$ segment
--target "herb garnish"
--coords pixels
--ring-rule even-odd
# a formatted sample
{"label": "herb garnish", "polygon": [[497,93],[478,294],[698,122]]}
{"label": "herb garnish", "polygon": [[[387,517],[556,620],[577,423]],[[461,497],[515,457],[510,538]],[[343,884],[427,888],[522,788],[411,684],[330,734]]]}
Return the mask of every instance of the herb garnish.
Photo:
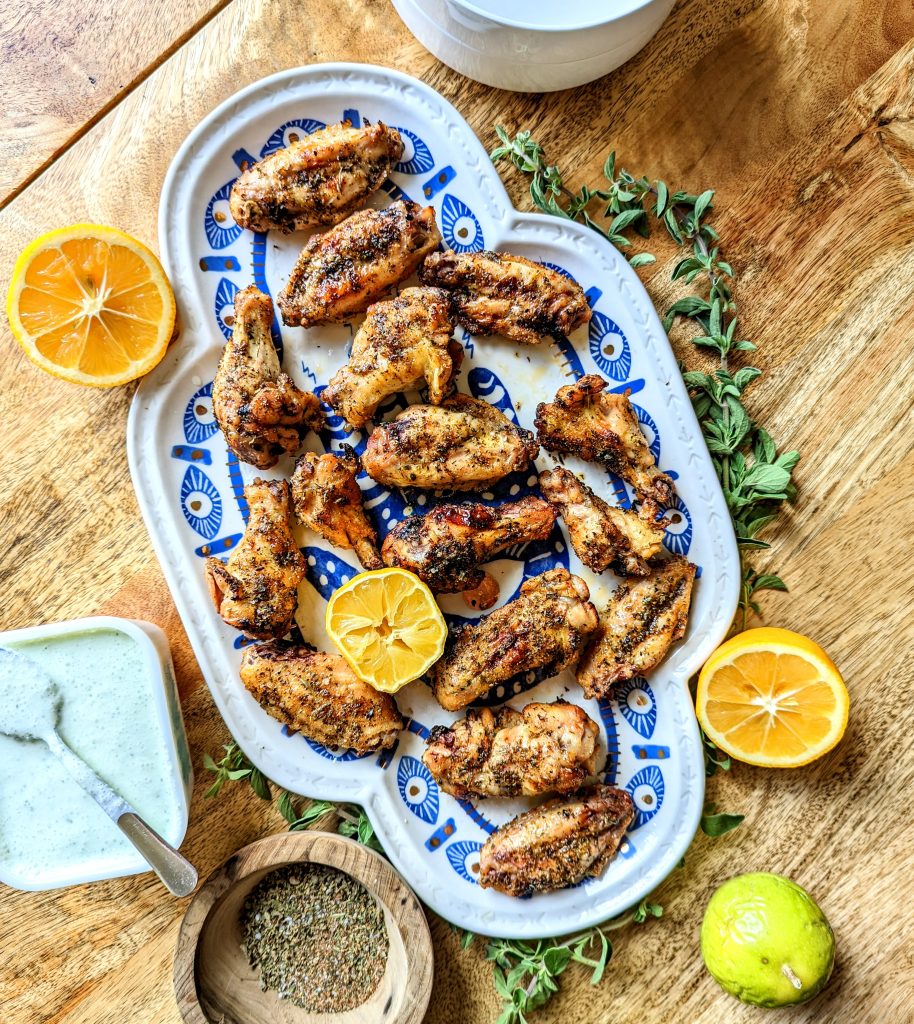
{"label": "herb garnish", "polygon": [[[713,208],[713,189],[697,194],[671,189],[664,181],[634,176],[617,165],[614,151],[605,161],[601,188],[583,185],[577,193],[565,186],[560,168],[547,164],[542,146],[525,130],[512,139],[502,126],[494,127],[500,143],[491,153],[494,163],[505,159],[530,177],[530,195],[535,206],[546,213],[584,223],[622,251],[631,248],[631,231],[647,239],[652,221],[659,222],[676,245],[692,250],[675,264],[671,277],[697,287],[698,293],[675,300],[663,319],[668,332],[677,316],[690,320],[699,328],[692,344],[716,352],[720,364],[713,372],[683,371],[683,376],[724,493],[740,547],[742,567],[739,628],[745,629],[750,610],[760,611],[754,595],[763,590],[787,590],[777,573],[758,573],[748,561],[748,549],[769,547],[758,535],[775,518],[783,501],[792,501],[796,492],[790,478],[800,456],[796,451],[778,453],[770,434],[750,417],[742,402],[743,391],[762,374],[756,367],[730,368],[730,353],[755,350],[755,344],[737,336],[737,309],[731,287],[733,267],[721,257],[717,231],[704,218]],[[655,262],[655,255],[641,250],[627,257],[634,268]],[[594,218],[601,215],[609,223],[604,226]]]}

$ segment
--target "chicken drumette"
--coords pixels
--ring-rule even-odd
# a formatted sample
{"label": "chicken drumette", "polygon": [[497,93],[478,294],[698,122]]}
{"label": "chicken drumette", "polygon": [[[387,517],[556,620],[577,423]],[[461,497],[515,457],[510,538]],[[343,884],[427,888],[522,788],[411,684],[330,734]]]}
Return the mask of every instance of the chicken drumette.
{"label": "chicken drumette", "polygon": [[229,201],[232,218],[242,227],[264,232],[274,228],[286,232],[309,227],[335,225],[359,207],[382,183],[404,151],[400,132],[381,123],[358,128],[344,122],[321,129],[271,154],[242,172],[233,185]]}
{"label": "chicken drumette", "polygon": [[473,490],[493,484],[511,472],[525,469],[538,453],[539,447],[531,432],[515,425],[490,403],[461,394],[456,394],[445,400],[440,406],[414,405],[405,410],[392,421],[376,428],[369,437],[362,461],[363,466],[372,478],[388,486],[436,489]]}
{"label": "chicken drumette", "polygon": [[266,712],[293,730],[327,747],[348,749],[363,754],[392,747],[405,724],[393,697],[378,691],[358,678],[341,655],[318,652],[281,641],[251,646],[243,653],[240,671],[242,682]]}
{"label": "chicken drumette", "polygon": [[556,798],[518,816],[491,835],[480,851],[479,884],[519,898],[576,884],[587,876],[598,877],[614,857],[634,816],[634,804],[628,792],[606,785],[599,784],[587,787],[570,796]]}
{"label": "chicken drumette", "polygon": [[583,563],[594,572],[601,573],[608,568],[621,576],[644,576],[651,572],[650,562],[661,554],[664,522],[658,518],[660,508],[650,498],[644,501],[639,512],[609,505],[564,467],[540,473],[539,480],[542,493],[560,512],[565,522],[573,548]]}
{"label": "chicken drumette", "polygon": [[287,283],[279,293],[278,303],[284,324],[307,327],[345,321],[362,312],[414,272],[424,257],[441,242],[432,207],[421,208],[415,203],[399,200],[382,210],[366,209],[353,214],[325,233],[312,236],[300,254]]}
{"label": "chicken drumette", "polygon": [[685,633],[696,566],[684,559],[676,558],[664,563],[647,577],[623,582],[611,596],[608,606],[599,616],[599,627],[581,658],[577,671],[577,677],[587,697],[609,697],[614,684],[650,672],[662,662],[673,643],[681,639]]}
{"label": "chicken drumette", "polygon": [[417,287],[406,289],[396,297],[376,303],[368,309],[366,319],[355,335],[348,363],[337,372],[321,396],[354,428],[362,428],[372,418],[377,407],[387,396],[427,384],[429,404],[438,405],[444,399],[462,359],[463,351],[459,343],[452,339],[453,328],[446,293],[438,289]]}
{"label": "chicken drumette", "polygon": [[[435,592],[446,593],[476,591],[487,575],[478,566],[512,545],[548,538],[557,514],[547,501],[530,496],[495,508],[476,503],[439,505],[424,515],[411,516],[401,521],[387,534],[382,549],[382,557],[386,565],[404,567],[416,574]],[[498,589],[493,580],[487,591],[497,599]],[[493,602],[480,601],[477,593],[475,607],[489,607]]]}
{"label": "chicken drumette", "polygon": [[297,592],[306,572],[306,564],[291,532],[291,496],[288,482],[256,479],[243,490],[250,514],[243,537],[225,564],[215,557],[206,558],[205,569],[210,593],[217,610],[226,623],[257,639],[281,637],[290,629],[297,604]]}
{"label": "chicken drumette", "polygon": [[431,730],[423,760],[443,790],[459,798],[471,796],[511,797],[570,792],[582,785],[594,772],[596,765],[598,728],[581,707],[561,701],[550,704],[530,703],[520,712],[507,705],[495,711],[485,708],[470,710],[466,717],[450,727],[438,726]]}
{"label": "chicken drumette", "polygon": [[291,484],[295,512],[302,523],[340,549],[354,549],[362,565],[367,569],[381,568],[383,564],[377,549],[377,536],[364,508],[361,490],[356,480],[359,464],[357,455],[350,446],[345,445],[342,456],[331,453],[322,455],[306,452],[297,461]]}
{"label": "chicken drumette", "polygon": [[584,581],[559,567],[527,580],[522,586],[519,597],[454,635],[443,657],[430,670],[434,694],[441,706],[450,711],[460,710],[501,683],[507,683],[529,671],[540,671],[544,676],[556,674],[576,659],[590,635],[597,627],[597,612],[589,601],[589,591]]}
{"label": "chicken drumette", "polygon": [[591,319],[591,311],[583,291],[575,281],[549,268],[519,256],[489,251],[460,253],[446,251],[431,254],[420,269],[420,281],[450,290],[457,320],[470,332],[477,335],[499,334],[526,344],[538,344],[546,334],[562,338]]}
{"label": "chicken drumette", "polygon": [[226,345],[214,378],[212,394],[213,413],[229,447],[241,460],[265,470],[276,464],[280,455],[297,451],[308,431],[321,429],[323,422],[319,401],[313,394],[301,391],[281,369],[271,336],[273,306],[271,298],[252,286],[235,293],[233,335]]}
{"label": "chicken drumette", "polygon": [[586,375],[573,384],[559,389],[552,403],[540,403],[537,408],[535,423],[540,444],[549,451],[567,453],[589,461],[599,462],[631,484],[642,498],[650,498],[663,505],[670,505],[673,495],[673,484],[671,478],[658,470],[627,395],[605,391],[609,383],[597,375]]}

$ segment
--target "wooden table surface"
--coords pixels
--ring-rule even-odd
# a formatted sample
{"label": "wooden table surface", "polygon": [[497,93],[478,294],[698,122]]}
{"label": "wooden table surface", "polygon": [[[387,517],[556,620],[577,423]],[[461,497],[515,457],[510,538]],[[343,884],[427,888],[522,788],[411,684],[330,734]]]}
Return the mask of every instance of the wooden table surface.
{"label": "wooden table surface", "polygon": [[[812,891],[836,929],[839,959],[831,986],[813,1005],[781,1013],[786,1021],[898,1024],[914,1020],[909,795],[914,778],[909,690],[914,586],[907,560],[914,517],[911,377],[914,361],[914,8],[905,0],[681,0],[657,37],[624,68],[592,85],[556,95],[526,96],[491,90],[450,72],[413,40],[385,0],[185,0],[43,0],[29,5],[0,0],[3,101],[0,105],[0,281],[5,289],[16,255],[36,234],[78,220],[116,224],[156,248],[156,207],[165,170],[179,143],[204,114],[237,89],[275,70],[320,61],[357,59],[398,68],[423,79],[455,103],[487,146],[496,120],[511,129],[531,127],[575,182],[595,179],[611,146],[630,170],[663,176],[693,190],[718,189],[716,221],[738,276],[743,332],[761,347],[752,360],[766,372],[748,402],[783,445],[800,448],[799,499],[771,533],[773,548],[759,563],[781,570],[792,592],[764,599],[765,620],[810,634],[828,649],[845,674],[853,700],[849,732],[835,752],[809,768],[781,773],[741,766],[710,783],[709,796],[725,809],[746,813],[744,825],[723,839],[696,838],[685,863],[658,891],[664,919],[618,935],[617,954],[599,989],[569,969],[559,995],[533,1022],[751,1022],[774,1019],[723,994],[702,967],[696,934],[706,901],[717,884],[736,872],[759,869],[785,872]],[[197,776],[186,850],[205,875],[241,845],[284,826],[277,813],[241,786],[206,801],[201,757],[228,739],[195,664],[151,549],[128,477],[123,434],[132,388],[90,392],[49,378],[26,362],[4,323],[0,327],[0,422],[4,422],[0,628],[10,628],[105,610],[158,621],[171,636]],[[5,1024],[176,1024],[169,965],[184,901],[167,900],[150,875],[43,895],[0,890],[0,1014]],[[447,924],[433,917],[436,979],[429,1024],[488,1024],[498,1012],[489,969],[478,948],[462,953]],[[669,263],[661,263],[647,284],[659,306],[669,302]],[[522,180],[508,176],[517,204],[528,206]]]}

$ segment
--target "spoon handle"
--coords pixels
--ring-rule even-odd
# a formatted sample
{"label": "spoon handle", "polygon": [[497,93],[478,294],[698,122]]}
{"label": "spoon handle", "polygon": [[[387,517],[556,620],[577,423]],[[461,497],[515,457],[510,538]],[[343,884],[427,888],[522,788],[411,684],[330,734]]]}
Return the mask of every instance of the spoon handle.
{"label": "spoon handle", "polygon": [[181,897],[191,894],[196,886],[198,878],[197,872],[193,865],[160,836],[136,814],[131,811],[122,815],[117,821],[118,826],[151,866],[165,886],[173,895]]}
{"label": "spoon handle", "polygon": [[143,821],[128,803],[94,772],[91,767],[71,749],[57,732],[53,731],[43,737],[49,748],[76,782],[92,797],[132,843],[173,895],[186,896],[196,887],[197,873],[191,864]]}

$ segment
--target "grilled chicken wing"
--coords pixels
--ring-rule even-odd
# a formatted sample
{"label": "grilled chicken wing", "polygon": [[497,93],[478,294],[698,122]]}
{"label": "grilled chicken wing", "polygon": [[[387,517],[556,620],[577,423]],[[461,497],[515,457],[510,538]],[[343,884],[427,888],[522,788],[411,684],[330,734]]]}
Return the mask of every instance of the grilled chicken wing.
{"label": "grilled chicken wing", "polygon": [[290,629],[297,604],[297,590],[306,573],[306,563],[291,532],[291,496],[288,482],[256,479],[243,490],[250,514],[243,537],[225,564],[215,557],[206,558],[205,569],[210,593],[217,610],[226,623],[257,639],[265,639],[282,636]]}
{"label": "grilled chicken wing", "polygon": [[542,494],[561,512],[573,547],[583,563],[594,572],[601,573],[608,568],[620,576],[644,576],[652,572],[650,563],[661,553],[664,522],[658,519],[659,507],[650,499],[645,500],[639,512],[609,505],[564,467],[540,473],[539,481]]}
{"label": "grilled chicken wing", "polygon": [[462,359],[463,348],[451,337],[453,330],[446,293],[438,289],[416,287],[405,289],[396,297],[376,303],[368,309],[366,319],[355,335],[348,364],[337,372],[321,396],[354,428],[361,428],[372,418],[377,407],[385,398],[398,392],[419,387],[423,381],[428,385],[428,402],[436,406],[443,400]]}
{"label": "grilled chicken wing", "polygon": [[377,549],[377,535],[367,516],[363,503],[362,492],[355,478],[359,469],[358,456],[348,444],[343,450],[342,457],[332,453],[322,455],[306,452],[298,459],[291,482],[292,496],[295,512],[302,523],[340,549],[354,549],[362,565],[367,569],[378,569],[383,565]]}
{"label": "grilled chicken wing", "polygon": [[500,683],[506,683],[531,670],[541,670],[544,675],[555,675],[577,658],[588,637],[597,628],[597,612],[589,601],[589,591],[584,581],[559,567],[527,580],[522,586],[518,597],[453,637],[443,657],[431,668],[434,695],[443,708],[452,711],[462,709]]}
{"label": "grilled chicken wing", "polygon": [[274,228],[287,232],[308,227],[335,225],[359,207],[382,183],[403,152],[403,141],[398,131],[380,123],[357,128],[344,121],[315,132],[271,154],[242,172],[233,185],[229,201],[232,218],[242,227],[264,232]]}
{"label": "grilled chicken wing", "polygon": [[486,402],[456,393],[439,406],[415,405],[405,410],[392,421],[376,428],[369,437],[362,459],[363,466],[372,478],[388,486],[462,490],[480,489],[496,482],[513,471],[524,470],[537,455],[539,448],[531,432],[512,424],[498,409]]}
{"label": "grilled chicken wing", "polygon": [[586,460],[599,462],[631,484],[642,498],[651,498],[663,505],[670,505],[673,495],[672,479],[658,470],[627,395],[604,391],[609,384],[598,375],[586,375],[573,384],[559,388],[553,403],[541,403],[537,408],[535,423],[540,443],[548,450],[576,455]]}
{"label": "grilled chicken wing", "polygon": [[634,804],[628,793],[610,786],[598,784],[584,788],[574,795],[556,798],[518,816],[491,835],[480,851],[479,884],[519,898],[576,884],[587,876],[598,877],[614,857],[634,816]]}
{"label": "grilled chicken wing", "polygon": [[581,707],[562,701],[551,703],[530,703],[520,712],[507,705],[495,711],[485,708],[470,710],[466,717],[450,727],[437,726],[431,730],[423,760],[443,790],[459,798],[471,796],[510,797],[569,792],[578,788],[594,773],[596,765],[598,728]]}
{"label": "grilled chicken wing", "polygon": [[519,256],[489,251],[460,253],[445,251],[429,255],[420,270],[420,281],[450,290],[457,319],[469,332],[478,335],[498,334],[526,344],[538,344],[545,335],[564,337],[591,319],[591,311],[583,291],[575,281],[549,268]]}
{"label": "grilled chicken wing", "polygon": [[512,545],[548,538],[556,517],[555,509],[541,499],[531,496],[493,508],[477,503],[439,505],[424,515],[411,516],[401,521],[387,534],[382,549],[382,557],[386,565],[403,567],[417,574],[434,592],[447,593],[475,590],[483,581],[485,574],[478,566]]}
{"label": "grilled chicken wing", "polygon": [[303,249],[287,282],[279,294],[278,302],[284,324],[308,327],[328,323],[344,322],[361,312],[412,274],[421,262],[441,241],[433,209],[401,200],[382,210],[366,209],[353,214],[329,231],[312,237]]}
{"label": "grilled chicken wing", "polygon": [[247,648],[242,657],[240,673],[244,685],[265,711],[292,730],[328,747],[350,749],[362,755],[393,746],[404,723],[393,697],[378,691],[360,680],[340,655],[323,653],[281,641],[273,641]]}
{"label": "grilled chicken wing", "polygon": [[319,400],[312,394],[301,391],[281,369],[270,332],[273,314],[272,299],[252,286],[235,294],[233,336],[226,345],[215,375],[212,393],[213,411],[228,446],[240,459],[264,470],[275,465],[280,455],[297,451],[309,430],[318,430],[324,425]]}
{"label": "grilled chicken wing", "polygon": [[623,582],[613,594],[606,609],[599,615],[599,628],[581,658],[577,671],[577,678],[587,697],[608,697],[614,684],[650,672],[662,662],[673,643],[681,639],[685,633],[696,566],[683,558],[669,560],[645,578]]}

